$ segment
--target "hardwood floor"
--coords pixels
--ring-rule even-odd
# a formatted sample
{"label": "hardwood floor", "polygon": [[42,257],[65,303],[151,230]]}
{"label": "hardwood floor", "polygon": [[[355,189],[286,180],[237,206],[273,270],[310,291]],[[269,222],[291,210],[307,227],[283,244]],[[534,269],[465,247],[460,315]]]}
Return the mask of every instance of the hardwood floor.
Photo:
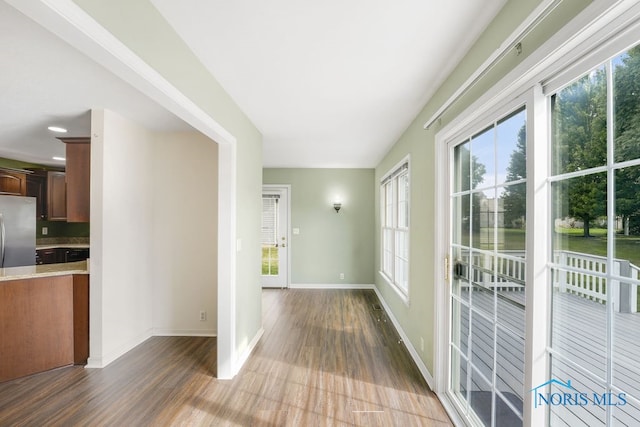
{"label": "hardwood floor", "polygon": [[361,425],[372,426],[445,426],[451,423],[440,403],[420,375],[383,311],[373,309],[379,303],[373,291],[319,290],[264,290],[263,295],[263,311],[264,335],[240,373],[231,381],[215,380],[215,339],[196,337],[153,337],[104,369],[65,368],[0,384],[0,426],[72,426],[76,425],[145,426],[194,425],[289,426]]}

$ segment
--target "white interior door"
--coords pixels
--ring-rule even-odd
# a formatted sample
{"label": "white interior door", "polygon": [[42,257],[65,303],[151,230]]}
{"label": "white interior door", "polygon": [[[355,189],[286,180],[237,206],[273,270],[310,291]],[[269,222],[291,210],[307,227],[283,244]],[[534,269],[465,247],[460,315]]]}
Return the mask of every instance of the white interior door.
{"label": "white interior door", "polygon": [[264,186],[262,197],[262,254],[261,263],[262,287],[273,288],[287,288],[289,284],[288,264],[289,252],[289,189],[285,187]]}

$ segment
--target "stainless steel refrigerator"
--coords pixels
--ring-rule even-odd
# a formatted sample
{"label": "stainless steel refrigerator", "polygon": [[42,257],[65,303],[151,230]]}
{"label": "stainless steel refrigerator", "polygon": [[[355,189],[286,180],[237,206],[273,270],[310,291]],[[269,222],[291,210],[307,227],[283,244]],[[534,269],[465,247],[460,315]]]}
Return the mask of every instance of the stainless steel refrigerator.
{"label": "stainless steel refrigerator", "polygon": [[0,268],[35,265],[36,209],[36,199],[32,197],[28,197],[0,195]]}

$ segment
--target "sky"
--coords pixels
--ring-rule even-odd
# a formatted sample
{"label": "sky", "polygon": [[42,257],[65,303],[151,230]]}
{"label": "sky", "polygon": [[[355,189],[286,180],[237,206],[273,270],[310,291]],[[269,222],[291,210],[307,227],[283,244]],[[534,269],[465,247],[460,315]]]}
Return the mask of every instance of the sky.
{"label": "sky", "polygon": [[[512,153],[516,150],[518,134],[523,124],[526,124],[526,110],[522,110],[503,121],[499,121],[486,130],[471,138],[471,142],[470,147],[471,155],[476,157],[478,162],[484,165],[486,170],[483,182],[478,185],[477,188],[486,188],[501,184],[505,182],[508,173],[507,169],[509,166]],[[484,193],[489,198],[494,198],[494,193],[493,189],[487,189]],[[502,189],[498,189],[499,195],[502,193]]]}

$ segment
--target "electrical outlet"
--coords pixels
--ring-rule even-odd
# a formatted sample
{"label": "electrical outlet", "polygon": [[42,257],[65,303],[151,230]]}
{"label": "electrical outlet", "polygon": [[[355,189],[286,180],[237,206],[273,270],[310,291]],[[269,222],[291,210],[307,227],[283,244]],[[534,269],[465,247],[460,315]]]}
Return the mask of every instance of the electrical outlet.
{"label": "electrical outlet", "polygon": [[424,352],[424,341],[422,337],[420,337],[420,346],[421,352]]}
{"label": "electrical outlet", "polygon": [[48,235],[48,227],[42,227],[42,235]]}
{"label": "electrical outlet", "polygon": [[200,315],[199,320],[202,321],[206,321],[206,316],[207,318],[206,311],[200,311]]}
{"label": "electrical outlet", "polygon": [[345,275],[344,273],[340,273],[339,277],[342,281],[343,280],[345,279]]}

